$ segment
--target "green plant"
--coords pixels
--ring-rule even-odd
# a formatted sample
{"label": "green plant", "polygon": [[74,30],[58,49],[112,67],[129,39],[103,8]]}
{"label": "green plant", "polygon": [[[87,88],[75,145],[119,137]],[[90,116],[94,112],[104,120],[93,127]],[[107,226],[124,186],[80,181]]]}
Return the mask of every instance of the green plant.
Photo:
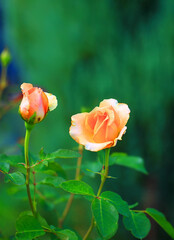
{"label": "green plant", "polygon": [[[147,215],[156,221],[173,240],[174,238],[174,228],[166,219],[162,213],[152,208],[148,208],[144,210],[136,210],[137,204],[130,205],[117,193],[110,191],[102,191],[105,183],[106,179],[115,178],[115,176],[109,176],[109,167],[113,165],[118,165],[131,168],[145,174],[147,174],[143,159],[135,156],[129,156],[124,153],[114,153],[110,154],[110,147],[115,145],[117,140],[120,140],[126,129],[125,126],[129,117],[129,109],[124,104],[119,105],[114,99],[104,100],[96,110],[89,113],[83,113],[72,116],[72,125],[70,129],[70,134],[79,144],[78,151],[66,149],[59,149],[51,153],[45,153],[42,148],[37,157],[29,152],[29,141],[31,132],[37,123],[44,119],[49,110],[49,102],[42,99],[43,92],[28,84],[27,92],[23,91],[25,101],[22,101],[20,108],[20,113],[25,120],[26,132],[24,147],[24,152],[19,155],[0,155],[0,170],[5,176],[5,183],[10,181],[14,184],[18,185],[18,189],[22,190],[24,185],[26,185],[28,199],[31,211],[22,212],[19,216],[16,222],[16,235],[14,239],[22,240],[43,239],[54,239],[69,240],[88,239],[94,227],[98,228],[98,239],[110,239],[116,234],[118,227],[118,221],[121,215],[125,228],[130,231],[135,238],[142,239],[146,237],[150,231],[151,225]],[[76,195],[84,198],[91,203],[92,217],[91,224],[83,237],[80,237],[78,233],[69,229],[63,229],[64,221],[71,207],[73,200]],[[46,195],[42,194],[43,186],[50,186],[61,193],[57,201],[67,201],[64,211],[59,216],[59,218],[55,226],[48,224],[46,219],[41,216],[37,206],[40,198],[47,202]],[[83,175],[81,173],[83,169],[100,176],[101,182],[96,193],[91,185],[82,180]],[[77,159],[77,163],[73,164],[73,169],[75,165],[76,172],[74,181],[67,179],[66,172],[67,165],[63,162],[57,162],[57,159],[70,159]],[[98,151],[98,157],[95,163],[95,167],[91,170],[92,162],[83,164],[82,155],[84,150],[82,144],[87,149],[94,151]],[[107,140],[109,133],[103,137],[103,133],[104,135],[112,125],[112,130],[110,133],[112,137],[112,141]],[[35,101],[31,100],[33,91],[36,91],[38,98],[34,95]],[[66,196],[62,194],[62,190],[71,194]],[[55,205],[55,198],[52,196],[53,206]],[[100,143],[96,134],[99,134],[101,141]],[[89,138],[92,127],[94,131]],[[79,136],[79,128],[83,128]],[[56,101],[54,108],[58,105]],[[85,125],[87,120],[89,125]],[[117,133],[113,135],[113,130]],[[10,170],[15,168],[15,172]],[[103,129],[101,134],[98,133]],[[89,130],[89,126],[92,126]]]}

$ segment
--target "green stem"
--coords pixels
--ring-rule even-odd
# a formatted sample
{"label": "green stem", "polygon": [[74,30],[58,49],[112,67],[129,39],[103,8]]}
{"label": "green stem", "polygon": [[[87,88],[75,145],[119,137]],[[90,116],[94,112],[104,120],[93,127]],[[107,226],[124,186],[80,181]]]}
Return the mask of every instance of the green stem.
{"label": "green stem", "polygon": [[35,177],[36,173],[34,169],[32,173],[33,173],[33,179],[34,193],[34,202],[33,200],[35,212],[37,212],[36,198],[36,189],[37,191],[36,187],[37,183],[36,182],[36,175]]}
{"label": "green stem", "polygon": [[[74,194],[71,194],[66,205],[62,215],[58,222],[59,229],[60,228],[62,228],[63,223],[70,209],[74,198]],[[79,152],[81,155],[77,160],[77,165],[76,169],[75,180],[80,180],[80,174],[82,159],[83,150],[83,146],[79,144],[79,149],[78,147]]]}
{"label": "green stem", "polygon": [[7,67],[4,67],[3,65],[2,70],[0,82],[0,99],[4,90],[7,86]]}
{"label": "green stem", "polygon": [[62,228],[63,223],[69,211],[72,204],[74,198],[74,194],[71,194],[66,205],[62,215],[58,222],[58,227],[61,228]]}
{"label": "green stem", "polygon": [[88,230],[83,239],[84,240],[86,240],[90,234],[94,226],[94,217],[93,215],[91,222],[91,224]]}
{"label": "green stem", "polygon": [[78,150],[81,155],[82,156],[77,159],[77,164],[76,171],[75,180],[80,180],[80,173],[82,161],[83,147],[83,146],[79,144],[79,146]]}
{"label": "green stem", "polygon": [[[104,175],[101,175],[101,182],[98,190],[97,197],[99,197],[103,188],[105,182],[107,178],[109,171],[109,157],[110,149],[111,148],[105,150],[105,166]],[[90,234],[94,226],[94,217],[93,215],[91,222],[91,224],[88,230],[83,239],[84,240],[86,240]]]}
{"label": "green stem", "polygon": [[31,131],[32,128],[28,126],[27,122],[25,125],[26,127],[26,132],[25,139],[24,148],[25,160],[26,170],[27,168],[26,177],[26,185],[28,198],[31,209],[34,216],[36,215],[36,212],[33,206],[33,204],[30,191],[30,170],[29,159],[28,154],[29,142]]}
{"label": "green stem", "polygon": [[98,190],[97,197],[100,196],[102,189],[107,178],[109,171],[109,157],[110,149],[111,148],[105,150],[105,170],[104,175],[102,175],[101,183]]}
{"label": "green stem", "polygon": [[146,213],[146,210],[129,210],[131,211],[139,213],[139,212],[144,213]]}

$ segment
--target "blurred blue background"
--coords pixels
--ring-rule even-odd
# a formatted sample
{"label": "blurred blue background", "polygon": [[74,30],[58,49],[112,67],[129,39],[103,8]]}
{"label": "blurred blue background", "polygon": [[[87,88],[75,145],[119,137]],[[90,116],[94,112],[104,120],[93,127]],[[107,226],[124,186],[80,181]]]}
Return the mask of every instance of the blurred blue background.
{"label": "blurred blue background", "polygon": [[[32,133],[31,150],[36,153],[43,147],[49,152],[59,148],[72,148],[77,145],[69,136],[70,119],[72,115],[81,111],[81,107],[87,107],[91,109],[107,98],[114,98],[121,102],[127,103],[131,111],[127,133],[112,151],[123,151],[133,155],[138,155],[144,158],[149,175],[143,176],[130,170],[117,167],[110,169],[111,175],[119,176],[119,181],[108,181],[107,188],[122,194],[125,199],[131,203],[137,201],[141,202],[140,207],[155,207],[164,213],[174,226],[173,214],[174,210],[174,163],[173,159],[174,133],[173,121],[174,113],[174,1],[154,0],[131,1],[125,0],[88,0],[75,1],[65,0],[53,1],[32,0],[28,1],[16,0],[0,1],[0,50],[8,46],[12,56],[12,61],[8,69],[8,76],[9,86],[4,92],[2,100],[8,101],[11,92],[20,92],[20,83],[25,82],[30,82],[57,96],[59,103],[58,109],[49,114],[47,118],[34,129]],[[0,118],[0,153],[13,153],[17,142],[24,136],[24,123],[17,113],[18,107],[15,107]],[[170,239],[154,224],[148,239],[159,240]],[[4,186],[1,182],[2,191],[0,198],[0,208],[7,207],[6,202],[8,195]],[[121,229],[117,239],[132,239],[129,232],[127,236]],[[0,231],[4,226],[4,219],[9,220],[1,210],[0,217]],[[14,205],[9,207],[9,211],[13,211]],[[8,235],[8,230],[3,230],[5,235]],[[95,153],[89,156],[95,159]],[[4,197],[1,196],[4,190]],[[14,226],[10,232],[12,234]]]}

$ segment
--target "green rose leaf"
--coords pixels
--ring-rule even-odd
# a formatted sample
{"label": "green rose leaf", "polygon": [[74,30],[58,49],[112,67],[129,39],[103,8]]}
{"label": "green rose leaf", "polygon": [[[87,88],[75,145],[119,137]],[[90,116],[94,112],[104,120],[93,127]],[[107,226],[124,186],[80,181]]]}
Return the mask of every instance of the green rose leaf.
{"label": "green rose leaf", "polygon": [[10,169],[10,164],[6,162],[0,162],[0,171],[1,169],[4,173],[8,173]]}
{"label": "green rose leaf", "polygon": [[84,162],[86,163],[81,165],[81,169],[85,174],[86,175],[92,177],[94,177],[96,174],[96,172],[100,172],[100,169],[101,171],[103,165],[102,164],[100,161],[93,161],[95,162],[87,161],[89,162]]}
{"label": "green rose leaf", "polygon": [[1,154],[0,157],[0,162],[4,162],[8,163],[13,166],[19,166],[19,163],[24,163],[24,157],[21,155],[8,155],[8,156],[4,154]]}
{"label": "green rose leaf", "polygon": [[101,198],[102,199],[95,198],[93,202],[92,203],[92,210],[96,223],[97,226],[100,233],[106,240],[112,238],[110,237],[114,236],[117,230],[118,226],[118,220],[119,216],[117,211],[115,207],[109,202]]}
{"label": "green rose leaf", "polygon": [[170,224],[162,213],[155,209],[151,208],[147,208],[146,211],[146,213],[154,219],[163,229],[173,240],[174,238],[174,227]]}
{"label": "green rose leaf", "polygon": [[58,236],[60,240],[78,240],[78,238],[76,234],[72,231],[68,229],[64,229],[66,230],[56,231],[56,235]]}
{"label": "green rose leaf", "polygon": [[24,175],[20,172],[13,172],[15,173],[10,173],[6,175],[6,181],[7,183],[10,179],[14,184],[18,185],[22,185],[25,184],[25,179]]}
{"label": "green rose leaf", "polygon": [[151,226],[149,219],[148,219],[144,213],[140,212],[141,213],[136,213],[132,211],[130,211],[130,213],[129,217],[124,217],[123,220],[124,226],[125,226],[127,230],[131,231],[132,235],[137,238],[140,239],[141,239],[145,238],[148,234],[150,230]]}
{"label": "green rose leaf", "polygon": [[41,184],[50,185],[54,187],[59,187],[60,184],[65,181],[62,177],[48,177],[44,179],[40,182],[39,183]]}
{"label": "green rose leaf", "polygon": [[77,152],[72,150],[64,149],[58,149],[57,151],[50,153],[47,154],[42,151],[44,150],[41,150],[40,154],[40,158],[43,160],[47,161],[48,160],[59,158],[77,158],[82,156]]}
{"label": "green rose leaf", "polygon": [[60,230],[60,229],[56,227],[51,225],[49,228],[46,228],[50,231],[49,232],[54,234],[53,236],[57,237],[55,238],[52,239],[68,240],[78,240],[78,238],[75,232],[71,231],[72,230],[66,229]]}
{"label": "green rose leaf", "polygon": [[117,153],[112,153],[114,154],[111,154],[109,162],[109,165],[113,165],[116,164],[122,166],[128,167],[138,171],[145,174],[149,174],[148,173],[144,165],[144,161],[141,157],[133,156],[127,156],[126,154],[120,153],[121,154]]}
{"label": "green rose leaf", "polygon": [[51,170],[55,171],[57,174],[59,176],[65,179],[66,179],[66,173],[62,167],[63,166],[59,166],[61,165],[56,162],[49,162],[48,165],[48,169]]}
{"label": "green rose leaf", "polygon": [[95,195],[91,186],[86,183],[82,181],[73,180],[69,180],[69,181],[64,182],[60,184],[60,187],[64,190],[71,193],[75,194],[86,195],[95,196]]}
{"label": "green rose leaf", "polygon": [[125,216],[129,216],[130,213],[129,208],[127,202],[122,199],[121,196],[116,193],[110,191],[106,191],[101,194],[101,198],[108,201],[115,206],[115,207],[119,213]]}
{"label": "green rose leaf", "polygon": [[16,223],[16,238],[19,240],[31,240],[37,237],[44,235],[45,233],[38,220],[32,216],[26,215],[19,217]]}
{"label": "green rose leaf", "polygon": [[132,209],[138,206],[139,204],[137,201],[136,203],[129,205],[129,209]]}
{"label": "green rose leaf", "polygon": [[[37,213],[37,219],[39,222],[42,228],[49,228],[49,226],[46,220],[41,216]],[[33,214],[32,215],[33,217]]]}

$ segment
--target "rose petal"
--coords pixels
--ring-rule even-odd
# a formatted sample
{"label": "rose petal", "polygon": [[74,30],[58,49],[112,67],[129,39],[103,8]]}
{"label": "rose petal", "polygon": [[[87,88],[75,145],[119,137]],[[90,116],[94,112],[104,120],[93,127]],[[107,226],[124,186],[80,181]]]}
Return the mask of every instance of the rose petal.
{"label": "rose petal", "polygon": [[106,115],[101,116],[97,116],[97,120],[94,128],[94,138],[95,136],[96,135],[97,135],[101,129],[106,129],[107,120],[109,119],[108,116],[109,115],[104,114]]}
{"label": "rose petal", "polygon": [[112,147],[116,145],[118,140],[121,140],[122,136],[126,131],[127,127],[125,126],[129,118],[130,111],[127,104],[118,104],[117,100],[113,99],[109,99],[101,102],[99,106],[94,108],[90,113],[77,114],[72,117],[72,125],[70,128],[70,133],[71,137],[79,143],[85,146],[85,149],[96,152],[106,148]]}
{"label": "rose petal", "polygon": [[121,131],[125,125],[126,125],[129,118],[130,110],[127,104],[119,103],[115,108],[116,113],[119,118],[120,121],[119,126],[119,130]]}
{"label": "rose petal", "polygon": [[34,87],[33,86],[33,85],[29,83],[24,83],[20,86],[23,93],[25,93]]}
{"label": "rose petal", "polygon": [[88,138],[89,132],[87,135],[85,131],[84,133],[85,125],[85,119],[88,114],[89,113],[78,113],[80,114],[73,115],[71,118],[72,124],[70,128],[69,132],[72,138],[80,144],[84,145],[88,142]]}
{"label": "rose petal", "polygon": [[41,99],[43,107],[45,111],[45,115],[48,111],[49,109],[49,103],[48,98],[45,93],[46,92],[43,92],[41,88],[40,90],[42,91],[41,94]]}
{"label": "rose petal", "polygon": [[101,102],[100,103],[99,107],[105,107],[112,106],[114,109],[118,103],[119,102],[115,99],[111,99],[113,98],[109,99],[106,99]]}
{"label": "rose petal", "polygon": [[30,106],[29,109],[29,117],[31,117],[36,111],[36,122],[38,122],[42,120],[45,116],[48,110],[48,99],[44,92],[43,93],[42,89],[36,87],[29,90],[29,93],[28,98]]}
{"label": "rose petal", "polygon": [[48,99],[49,110],[52,111],[57,107],[58,103],[56,96],[52,94],[45,92],[44,92],[46,95]]}
{"label": "rose petal", "polygon": [[24,120],[27,119],[28,119],[29,113],[29,107],[30,107],[28,98],[25,96],[24,96],[21,102],[20,107],[20,113],[22,113],[22,116]]}
{"label": "rose petal", "polygon": [[118,128],[116,123],[114,123],[111,125],[108,124],[106,130],[105,137],[107,141],[110,141],[116,138],[117,137],[119,132],[118,133]]}
{"label": "rose petal", "polygon": [[70,128],[70,132],[69,132],[72,138],[77,142],[85,146],[85,149],[92,151],[98,151],[108,147],[111,147],[114,143],[114,141],[110,141],[102,143],[97,143],[93,142],[92,135],[88,132],[86,132],[84,126],[85,128],[85,120],[89,113],[81,113],[71,116],[72,124]]}
{"label": "rose petal", "polygon": [[122,140],[122,139],[123,134],[125,134],[127,127],[126,126],[124,127],[123,128],[116,139],[118,140]]}
{"label": "rose petal", "polygon": [[103,149],[108,148],[112,146],[113,146],[114,142],[115,141],[110,141],[102,143],[96,143],[88,142],[85,144],[85,148],[86,150],[95,151],[93,152],[99,151]]}

